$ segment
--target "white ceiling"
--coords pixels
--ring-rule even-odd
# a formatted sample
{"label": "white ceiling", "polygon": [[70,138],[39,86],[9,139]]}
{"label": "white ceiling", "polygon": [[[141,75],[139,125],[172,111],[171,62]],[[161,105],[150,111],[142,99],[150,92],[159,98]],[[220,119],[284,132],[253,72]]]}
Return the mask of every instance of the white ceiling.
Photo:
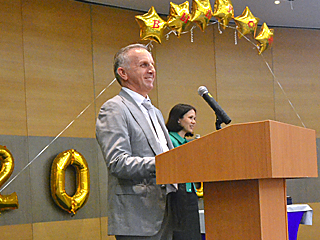
{"label": "white ceiling", "polygon": [[[320,10],[320,0],[281,0],[280,5],[275,5],[273,0],[231,0],[234,8],[235,17],[241,15],[246,6],[248,6],[254,16],[260,18],[259,24],[265,22],[270,27],[274,26],[287,27],[312,28],[316,28],[320,29],[320,18],[319,14]],[[88,0],[85,2],[91,2],[106,5],[141,11],[142,14],[147,13],[151,6],[155,7],[157,13],[163,15],[169,15],[170,3],[171,2],[178,4],[185,2],[185,0]],[[209,0],[213,10],[215,0]],[[190,10],[191,12],[192,0],[189,0]]]}

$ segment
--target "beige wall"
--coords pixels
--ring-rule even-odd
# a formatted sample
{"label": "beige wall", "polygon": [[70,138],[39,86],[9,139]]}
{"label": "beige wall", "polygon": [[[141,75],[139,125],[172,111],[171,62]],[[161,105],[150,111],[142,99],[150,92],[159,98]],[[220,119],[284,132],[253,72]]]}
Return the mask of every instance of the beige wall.
{"label": "beige wall", "polygon": [[25,84],[24,77],[24,71],[22,35],[21,5],[19,0],[14,0],[12,1],[1,1],[0,16],[0,31],[2,36],[1,39],[0,49],[1,53],[0,64],[1,77],[0,79],[2,90],[1,99],[3,103],[0,107],[1,134],[23,135],[27,135],[26,118]]}
{"label": "beige wall", "polygon": [[[142,13],[66,0],[54,1],[12,1],[2,0],[1,16],[2,20],[1,71],[1,81],[4,91],[2,97],[6,102],[1,107],[1,123],[0,134],[42,136],[55,136],[89,104],[95,99],[93,93],[97,94],[113,80],[112,61],[114,53],[122,46],[139,41],[139,28],[133,17]],[[318,51],[320,43],[314,40],[319,38],[319,31],[311,30],[275,28],[274,48],[265,50],[263,57],[258,55],[252,44],[242,38],[235,46],[233,29],[225,29],[221,35],[217,29],[217,24],[206,28],[204,34],[197,27],[194,32],[194,42],[190,41],[190,34],[185,34],[179,39],[172,35],[161,44],[154,43],[153,53],[156,60],[158,74],[157,85],[151,95],[166,117],[172,105],[181,102],[187,102],[199,108],[197,132],[204,134],[215,129],[211,126],[215,116],[206,104],[197,94],[197,88],[201,85],[206,85],[232,119],[233,123],[269,119],[273,119],[301,126],[302,124],[296,113],[298,113],[306,127],[315,129],[318,137],[320,130],[316,120],[320,119],[318,90],[320,89],[318,62],[320,55]],[[95,103],[96,109],[91,107],[67,130],[63,136],[94,138],[94,115],[104,101],[117,93],[119,88],[115,82]],[[275,79],[267,67],[267,62],[273,70]],[[277,82],[283,86],[285,95],[281,90]],[[290,106],[289,99],[295,109]]]}
{"label": "beige wall", "polygon": [[[319,30],[290,29],[281,29],[281,31],[277,31],[277,37],[275,41],[274,54],[274,71],[286,94],[279,90],[279,86],[275,88],[275,106],[276,118],[278,121],[287,122],[295,125],[302,126],[300,120],[296,117],[296,113],[298,113],[307,128],[315,129],[317,133],[317,137],[320,138],[320,128],[319,124],[320,114],[320,104],[319,97],[320,83],[319,79],[320,75],[319,65],[320,53],[318,50],[320,46],[320,42],[312,39],[319,39],[320,34]],[[295,108],[295,113],[291,108],[286,98],[290,99]]]}
{"label": "beige wall", "polygon": [[[98,111],[103,102],[118,93],[119,87],[116,82],[110,87],[94,102],[95,97],[113,80],[112,63],[113,55],[120,47],[139,41],[139,27],[133,17],[144,13],[66,0],[0,0],[0,56],[0,83],[2,87],[0,111],[0,135],[55,137],[86,107],[91,106],[63,133],[62,137],[81,138],[95,138],[95,119]],[[205,33],[195,28],[193,43],[189,34],[182,35],[179,39],[172,35],[161,44],[154,43],[152,52],[156,61],[157,73],[156,87],[150,94],[153,101],[160,109],[166,119],[169,111],[174,104],[182,102],[194,105],[198,110],[196,134],[204,135],[215,130],[215,114],[197,93],[198,86],[205,85],[232,119],[234,123],[272,119],[300,126],[304,123],[307,128],[315,129],[318,137],[320,137],[319,112],[320,96],[319,43],[320,31],[314,30],[276,28],[273,49],[267,49],[262,56],[258,55],[252,44],[244,39],[239,39],[235,45],[233,29],[226,29],[220,35],[216,24],[206,28]],[[106,217],[98,218],[38,223],[1,226],[1,232],[5,234],[5,239],[12,239],[18,231],[22,239],[54,239],[60,229],[67,232],[63,237],[70,239],[78,239],[78,225],[82,228],[81,236],[89,236],[85,239],[106,239]],[[299,234],[299,238],[306,239],[302,235],[318,236],[319,216],[314,213],[314,225],[307,230],[303,229]],[[318,212],[318,203],[314,203],[315,212]],[[267,68],[268,63],[274,74]]]}

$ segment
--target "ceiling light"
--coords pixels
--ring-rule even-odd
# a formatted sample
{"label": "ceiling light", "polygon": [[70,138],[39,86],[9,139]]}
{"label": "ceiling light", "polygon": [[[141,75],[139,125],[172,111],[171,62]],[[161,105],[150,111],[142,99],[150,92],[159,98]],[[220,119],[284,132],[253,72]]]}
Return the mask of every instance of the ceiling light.
{"label": "ceiling light", "polygon": [[280,1],[279,0],[275,0],[274,2],[276,5],[280,4]]}

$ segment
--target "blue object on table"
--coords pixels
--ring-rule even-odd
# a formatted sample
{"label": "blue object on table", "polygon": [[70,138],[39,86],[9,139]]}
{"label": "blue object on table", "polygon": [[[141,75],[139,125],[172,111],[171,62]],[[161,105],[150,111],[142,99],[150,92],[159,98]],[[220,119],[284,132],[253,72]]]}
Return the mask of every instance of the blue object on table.
{"label": "blue object on table", "polygon": [[288,226],[289,240],[296,240],[297,238],[298,231],[300,222],[301,222],[302,217],[304,213],[304,212],[300,211],[302,212],[288,212]]}
{"label": "blue object on table", "polygon": [[[310,225],[312,225],[312,219],[313,211],[311,207],[309,205],[305,204],[291,204],[287,206],[288,228],[289,240],[296,240],[297,238],[298,230],[299,228],[299,224]],[[199,210],[200,220],[200,226],[202,238],[202,240],[205,240],[205,229],[204,214],[204,210]]]}

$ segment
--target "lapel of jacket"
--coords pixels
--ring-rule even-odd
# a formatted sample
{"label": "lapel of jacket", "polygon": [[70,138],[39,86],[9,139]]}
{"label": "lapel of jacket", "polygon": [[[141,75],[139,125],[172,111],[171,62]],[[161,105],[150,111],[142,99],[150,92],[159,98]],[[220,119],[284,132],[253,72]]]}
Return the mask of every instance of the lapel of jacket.
{"label": "lapel of jacket", "polygon": [[146,120],[145,116],[138,105],[137,104],[131,97],[128,93],[123,90],[121,90],[119,94],[121,97],[123,102],[130,112],[134,120],[137,122],[141,129],[144,133],[151,147],[155,154],[156,155],[162,153],[161,149],[157,141],[156,140],[147,120]]}
{"label": "lapel of jacket", "polygon": [[159,123],[164,133],[167,143],[169,149],[173,149],[174,148],[172,143],[167,129],[165,125],[163,117],[160,111],[161,110],[156,109],[156,115]]}

